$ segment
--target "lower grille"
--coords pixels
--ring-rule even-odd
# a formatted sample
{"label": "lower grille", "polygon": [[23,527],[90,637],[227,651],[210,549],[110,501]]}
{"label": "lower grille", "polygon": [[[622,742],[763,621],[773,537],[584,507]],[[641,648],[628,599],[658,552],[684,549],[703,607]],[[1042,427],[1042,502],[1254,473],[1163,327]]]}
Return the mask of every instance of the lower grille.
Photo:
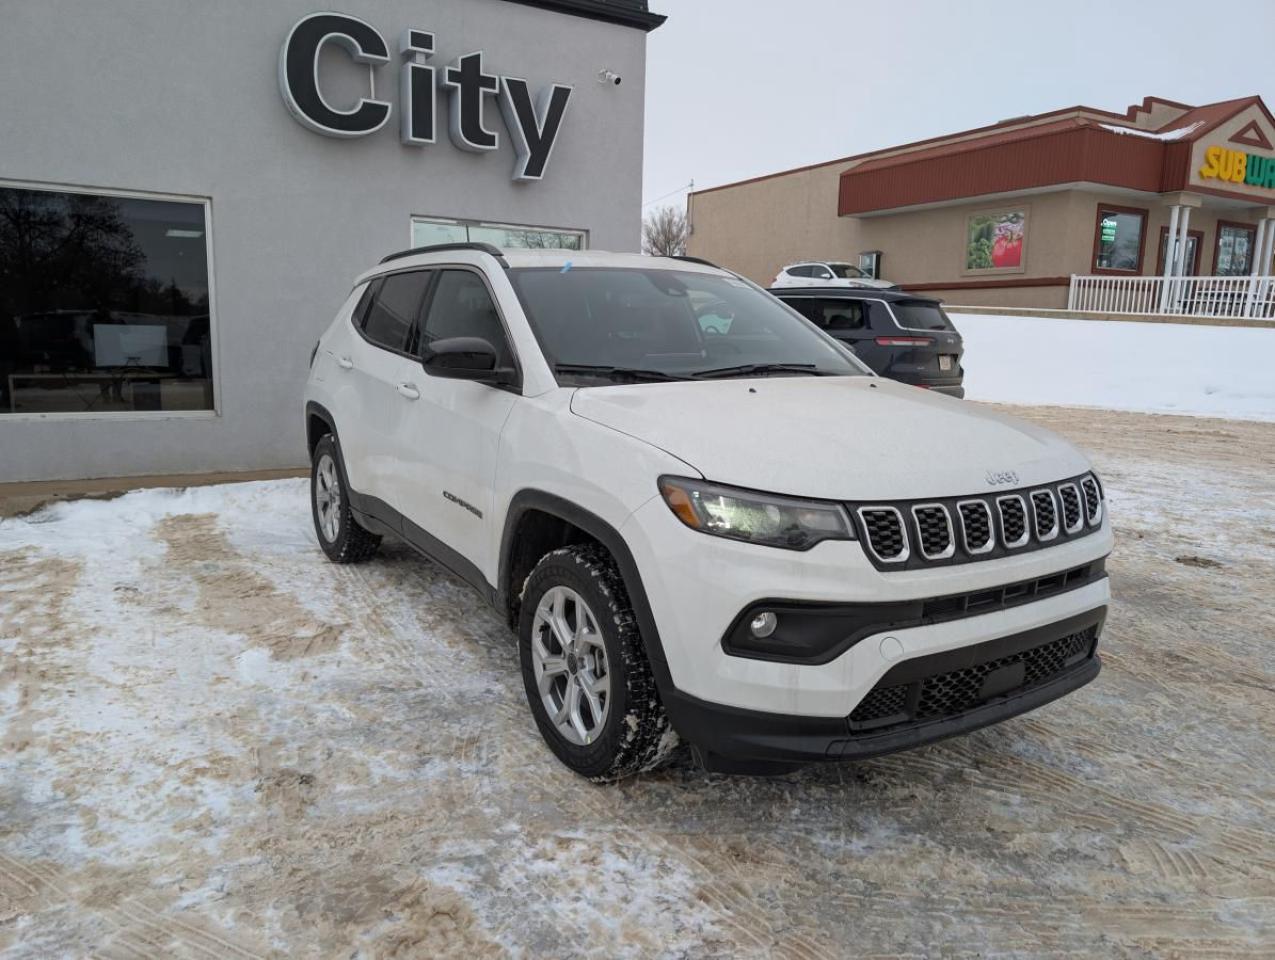
{"label": "lower grille", "polygon": [[915,723],[957,716],[998,697],[1016,695],[1048,682],[1069,668],[1091,656],[1098,627],[1089,627],[1036,647],[955,670],[937,673],[904,683],[891,682],[889,674],[862,700],[849,717],[852,728],[882,728],[903,723]]}

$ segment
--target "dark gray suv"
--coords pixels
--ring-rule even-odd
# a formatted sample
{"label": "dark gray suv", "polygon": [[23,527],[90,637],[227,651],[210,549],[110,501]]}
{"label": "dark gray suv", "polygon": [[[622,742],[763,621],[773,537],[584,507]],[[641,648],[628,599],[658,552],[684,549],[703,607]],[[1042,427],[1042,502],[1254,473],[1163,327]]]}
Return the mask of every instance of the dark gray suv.
{"label": "dark gray suv", "polygon": [[769,292],[802,314],[832,336],[848,345],[875,372],[893,380],[963,398],[963,339],[941,307],[940,301],[900,292],[881,290],[807,287],[809,288],[773,288]]}

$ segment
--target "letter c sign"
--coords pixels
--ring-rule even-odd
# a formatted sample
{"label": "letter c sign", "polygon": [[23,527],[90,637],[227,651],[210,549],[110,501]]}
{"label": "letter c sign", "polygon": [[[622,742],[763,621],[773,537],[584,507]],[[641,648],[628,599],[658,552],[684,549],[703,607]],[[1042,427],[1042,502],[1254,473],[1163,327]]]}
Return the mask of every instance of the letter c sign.
{"label": "letter c sign", "polygon": [[281,49],[279,63],[279,82],[283,98],[289,110],[300,123],[314,132],[328,136],[346,138],[363,136],[379,130],[390,118],[392,107],[388,102],[362,97],[351,111],[336,110],[324,100],[318,81],[318,61],[323,47],[330,42],[343,47],[355,62],[369,64],[371,69],[390,60],[389,51],[381,34],[368,23],[352,16],[332,13],[315,13],[300,20],[293,28]]}

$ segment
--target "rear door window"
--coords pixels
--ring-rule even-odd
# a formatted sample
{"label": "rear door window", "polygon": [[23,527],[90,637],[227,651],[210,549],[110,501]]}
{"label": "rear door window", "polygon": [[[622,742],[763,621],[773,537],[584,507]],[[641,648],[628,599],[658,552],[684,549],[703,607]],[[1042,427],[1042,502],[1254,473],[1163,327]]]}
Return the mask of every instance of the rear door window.
{"label": "rear door window", "polygon": [[806,265],[799,265],[797,266],[789,267],[786,272],[791,276],[805,278],[809,278],[813,276],[813,267]]}
{"label": "rear door window", "polygon": [[938,331],[950,331],[954,329],[950,321],[940,307],[932,301],[905,301],[894,301],[890,305],[897,319],[899,326],[906,329]]}
{"label": "rear door window", "polygon": [[868,327],[863,301],[843,299],[793,298],[784,301],[822,329],[832,334],[860,331]]}
{"label": "rear door window", "polygon": [[365,337],[374,344],[399,353],[407,352],[409,338],[431,276],[430,271],[411,271],[389,275],[382,280],[365,313],[362,329]]}

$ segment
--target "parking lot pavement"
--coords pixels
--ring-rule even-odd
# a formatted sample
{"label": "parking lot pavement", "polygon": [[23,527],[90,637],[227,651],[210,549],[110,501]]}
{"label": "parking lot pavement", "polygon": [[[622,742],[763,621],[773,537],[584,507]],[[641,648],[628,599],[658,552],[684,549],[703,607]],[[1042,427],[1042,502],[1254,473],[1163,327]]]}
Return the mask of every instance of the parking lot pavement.
{"label": "parking lot pavement", "polygon": [[704,775],[686,761],[620,786],[593,787],[560,768],[539,739],[527,711],[509,631],[458,581],[398,546],[359,568],[329,566],[313,542],[304,480],[135,493],[107,502],[60,503],[29,517],[0,521],[0,950],[6,957],[193,957],[640,956],[829,958],[851,956],[1038,957],[1272,957],[1275,944],[1275,425],[1039,408],[1019,411],[1088,447],[1106,483],[1119,539],[1110,566],[1115,597],[1102,647],[1105,669],[1095,684],[1032,715],[912,753],[767,780]]}

